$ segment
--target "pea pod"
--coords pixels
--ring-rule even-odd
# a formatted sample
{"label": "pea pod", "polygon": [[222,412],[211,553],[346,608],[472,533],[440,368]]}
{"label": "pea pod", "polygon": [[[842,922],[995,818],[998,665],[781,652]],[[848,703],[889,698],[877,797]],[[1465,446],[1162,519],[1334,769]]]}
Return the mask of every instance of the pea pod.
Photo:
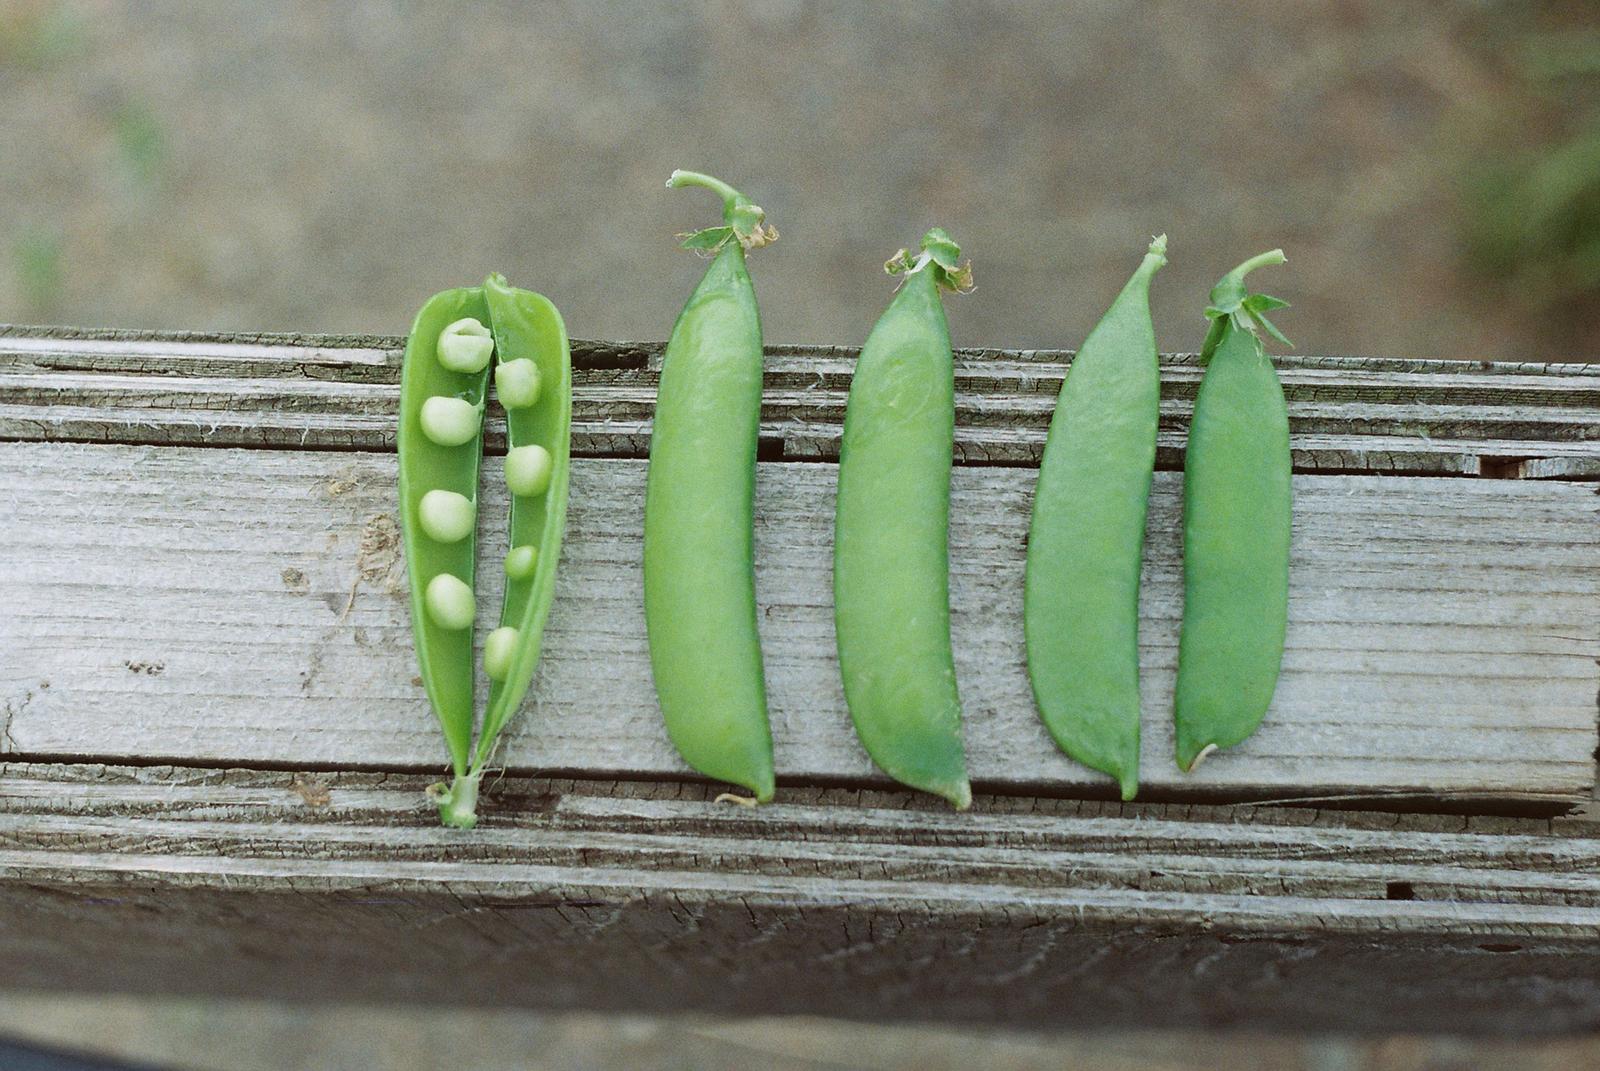
{"label": "pea pod", "polygon": [[1159,401],[1158,357],[1149,305],[1150,279],[1165,262],[1165,235],[1155,239],[1142,263],[1075,356],[1061,390],[1044,451],[1033,507],[1027,552],[1024,616],[1028,671],[1040,716],[1058,745],[1075,760],[1116,777],[1125,801],[1137,792],[1140,740],[1138,605],[1146,513],[1155,457]]}
{"label": "pea pod", "polygon": [[[475,824],[478,787],[499,735],[525,695],[537,665],[544,622],[551,603],[564,526],[569,463],[570,357],[564,325],[556,308],[540,295],[511,288],[494,274],[482,286],[445,291],[426,302],[412,326],[403,364],[398,436],[400,509],[411,592],[413,633],[423,685],[445,736],[454,780],[430,788],[445,824],[466,828]],[[507,410],[509,445],[505,471],[511,492],[510,543],[502,621],[485,643],[485,666],[492,680],[488,709],[474,749],[473,637],[477,488],[482,446],[482,420],[492,358],[499,398]]]}
{"label": "pea pod", "polygon": [[1207,316],[1213,320],[1200,357],[1206,368],[1197,396],[1185,460],[1184,499],[1184,562],[1185,596],[1175,700],[1176,758],[1181,769],[1192,770],[1211,750],[1236,745],[1254,732],[1265,715],[1276,686],[1285,641],[1292,500],[1289,431],[1284,393],[1256,331],[1288,343],[1263,314],[1287,304],[1266,295],[1249,293],[1243,279],[1253,268],[1285,262],[1281,249],[1248,260],[1222,278],[1211,293]]}
{"label": "pea pod", "polygon": [[775,778],[755,596],[753,561],[753,503],[762,383],[762,339],[757,303],[745,262],[745,250],[767,244],[777,237],[760,208],[726,184],[703,174],[676,171],[667,185],[707,187],[723,197],[725,224],[686,236],[685,247],[716,251],[702,279],[678,317],[665,350],[650,448],[643,540],[644,605],[653,677],[668,734],[684,759],[702,774],[749,789],[759,803],[773,798]]}
{"label": "pea pod", "polygon": [[904,784],[943,796],[960,810],[972,802],[961,738],[961,711],[951,645],[948,584],[948,522],[954,424],[953,356],[940,292],[970,288],[970,268],[959,265],[960,248],[941,230],[929,230],[915,259],[903,249],[885,268],[906,278],[864,345],[850,387],[840,453],[834,559],[835,622],[838,654],[847,705],[865,750],[884,771]]}

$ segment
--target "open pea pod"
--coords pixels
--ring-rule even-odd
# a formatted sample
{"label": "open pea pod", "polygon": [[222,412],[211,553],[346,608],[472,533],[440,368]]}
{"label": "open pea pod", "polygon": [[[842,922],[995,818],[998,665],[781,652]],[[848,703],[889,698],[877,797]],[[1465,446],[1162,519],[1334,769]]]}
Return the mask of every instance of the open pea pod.
{"label": "open pea pod", "polygon": [[[500,734],[524,698],[537,667],[544,624],[551,604],[564,527],[568,483],[571,376],[568,339],[558,310],[541,295],[508,287],[501,276],[491,275],[483,287],[448,290],[428,300],[414,322],[404,358],[398,439],[400,508],[410,586],[414,638],[423,685],[443,731],[453,773],[453,782],[430,787],[445,824],[466,828],[475,824],[478,787]],[[506,410],[510,445],[504,470],[511,499],[505,592],[500,624],[485,640],[484,663],[492,682],[488,708],[474,749],[473,626],[476,612],[474,554],[484,406],[492,360],[498,400]]]}

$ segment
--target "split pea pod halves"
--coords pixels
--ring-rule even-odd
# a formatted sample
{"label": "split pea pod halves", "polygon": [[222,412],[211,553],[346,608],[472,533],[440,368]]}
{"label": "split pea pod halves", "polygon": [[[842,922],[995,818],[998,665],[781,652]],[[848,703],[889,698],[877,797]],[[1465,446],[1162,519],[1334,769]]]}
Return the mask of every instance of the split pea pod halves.
{"label": "split pea pod halves", "polygon": [[1257,330],[1288,343],[1263,314],[1287,304],[1266,295],[1249,293],[1243,279],[1253,268],[1285,262],[1281,249],[1256,256],[1223,277],[1212,291],[1206,313],[1213,321],[1200,357],[1206,368],[1197,396],[1185,460],[1184,499],[1184,561],[1185,597],[1175,701],[1176,758],[1181,769],[1190,770],[1213,749],[1236,745],[1254,732],[1268,709],[1278,677],[1285,641],[1292,500],[1289,430],[1284,394]]}
{"label": "split pea pod halves", "polygon": [[[398,436],[400,509],[411,592],[413,633],[422,681],[444,734],[454,776],[451,784],[432,787],[444,824],[466,828],[475,824],[478,786],[499,735],[525,695],[537,666],[544,623],[552,600],[567,500],[570,408],[569,343],[558,311],[541,295],[511,288],[494,274],[481,287],[454,289],[433,296],[418,313],[408,341],[403,365]],[[511,499],[510,540],[501,623],[485,640],[484,667],[492,682],[488,709],[474,750],[473,628],[476,611],[474,588],[477,494],[483,415],[492,359],[498,399],[507,412],[509,448],[504,471]]]}
{"label": "split pea pod halves", "polygon": [[901,783],[943,796],[960,810],[972,802],[961,737],[961,712],[951,644],[948,584],[948,519],[954,424],[953,357],[940,291],[970,288],[970,269],[959,264],[960,248],[940,229],[925,235],[919,256],[900,251],[885,268],[906,278],[864,345],[852,379],[840,452],[834,562],[835,619],[838,655],[847,704],[862,744],[878,766]]}
{"label": "split pea pod halves", "polygon": [[704,277],[677,319],[665,351],[651,441],[643,538],[644,605],[653,677],[669,737],[685,760],[703,774],[747,788],[761,803],[772,798],[775,782],[753,572],[753,507],[763,368],[760,317],[744,254],[777,238],[760,208],[725,183],[705,175],[677,171],[667,186],[702,186],[723,196],[725,224],[687,236],[685,247],[716,251]]}
{"label": "split pea pod halves", "polygon": [[1159,410],[1158,356],[1149,306],[1150,279],[1165,262],[1165,235],[1155,239],[1142,263],[1073,359],[1052,420],[1036,490],[1027,553],[1024,612],[1028,672],[1041,718],[1059,746],[1076,760],[1117,778],[1123,800],[1132,799],[1137,791],[1140,742],[1138,607],[1147,500],[1152,480]]}

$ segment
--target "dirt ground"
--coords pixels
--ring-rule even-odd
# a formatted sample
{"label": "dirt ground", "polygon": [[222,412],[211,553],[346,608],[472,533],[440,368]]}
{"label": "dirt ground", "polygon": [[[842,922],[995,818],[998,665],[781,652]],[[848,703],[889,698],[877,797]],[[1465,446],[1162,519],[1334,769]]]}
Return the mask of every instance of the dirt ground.
{"label": "dirt ground", "polygon": [[555,299],[578,338],[662,339],[700,267],[670,236],[716,221],[710,195],[662,188],[674,166],[708,170],[731,179],[767,208],[784,239],[753,258],[769,340],[782,342],[859,343],[889,296],[882,261],[936,222],[962,241],[975,262],[978,291],[953,304],[953,332],[963,345],[1076,347],[1156,232],[1171,234],[1171,263],[1155,284],[1155,316],[1163,349],[1197,348],[1208,286],[1244,256],[1281,244],[1291,263],[1257,281],[1296,304],[1278,320],[1302,352],[1521,359],[1600,357],[1600,321],[1584,309],[1532,310],[1502,281],[1473,273],[1465,251],[1462,177],[1537,111],[1514,73],[1521,38],[1572,22],[1573,4],[1445,1],[1400,5],[1367,0],[1207,3],[1036,0],[861,4],[790,0],[689,4],[208,3],[0,0],[0,320],[178,328],[401,332],[426,294],[498,271]]}

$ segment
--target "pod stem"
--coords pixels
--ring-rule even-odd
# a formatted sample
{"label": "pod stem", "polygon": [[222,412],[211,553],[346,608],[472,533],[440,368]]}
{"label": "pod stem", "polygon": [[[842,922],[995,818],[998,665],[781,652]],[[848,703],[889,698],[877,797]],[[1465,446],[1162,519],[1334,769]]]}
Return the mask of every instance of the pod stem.
{"label": "pod stem", "polygon": [[728,183],[707,174],[679,169],[673,171],[666,184],[667,188],[701,187],[716,193],[723,201],[724,226],[711,228],[681,236],[685,247],[695,249],[716,249],[735,237],[746,250],[769,245],[779,237],[776,228],[765,224],[765,211]]}
{"label": "pod stem", "polygon": [[1250,258],[1223,276],[1210,292],[1210,303],[1204,314],[1213,321],[1201,354],[1201,364],[1207,364],[1230,324],[1256,336],[1259,346],[1259,332],[1264,332],[1285,345],[1293,345],[1265,316],[1265,312],[1289,306],[1287,302],[1269,295],[1250,292],[1244,278],[1256,268],[1286,263],[1287,259],[1281,249],[1273,249]]}
{"label": "pod stem", "polygon": [[929,229],[922,239],[920,253],[914,256],[905,248],[898,250],[884,265],[887,274],[910,277],[924,271],[929,271],[939,287],[959,293],[969,292],[974,288],[973,275],[970,262],[962,263],[960,246],[941,227]]}
{"label": "pod stem", "polygon": [[438,806],[442,824],[450,828],[472,829],[477,821],[476,809],[482,773],[481,769],[473,773],[456,775],[449,787],[441,782],[428,786],[427,794]]}
{"label": "pod stem", "polygon": [[1163,267],[1167,262],[1167,235],[1164,233],[1153,237],[1145,256],[1145,263],[1154,263],[1155,268]]}

